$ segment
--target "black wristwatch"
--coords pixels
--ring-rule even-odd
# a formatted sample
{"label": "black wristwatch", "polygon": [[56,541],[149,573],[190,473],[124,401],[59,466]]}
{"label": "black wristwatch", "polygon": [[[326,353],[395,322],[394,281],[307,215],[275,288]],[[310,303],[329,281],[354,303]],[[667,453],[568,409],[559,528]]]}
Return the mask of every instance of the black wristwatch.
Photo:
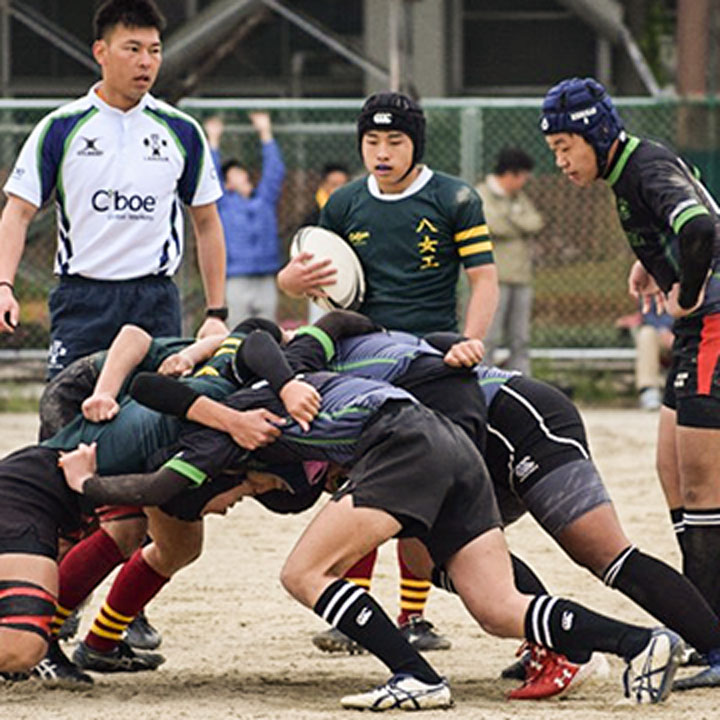
{"label": "black wristwatch", "polygon": [[219,319],[223,321],[226,321],[229,315],[228,307],[224,306],[223,307],[211,308],[206,309],[206,317],[210,318],[210,317]]}

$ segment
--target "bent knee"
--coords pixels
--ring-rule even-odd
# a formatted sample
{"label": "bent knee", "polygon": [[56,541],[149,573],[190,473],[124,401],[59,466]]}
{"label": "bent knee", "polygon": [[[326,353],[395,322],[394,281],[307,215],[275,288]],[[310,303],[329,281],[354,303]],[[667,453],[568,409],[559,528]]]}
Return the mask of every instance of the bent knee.
{"label": "bent knee", "polygon": [[133,518],[124,520],[109,520],[102,523],[102,528],[108,536],[110,536],[115,543],[123,557],[127,559],[142,545],[145,539],[147,531],[147,520],[144,518]]}

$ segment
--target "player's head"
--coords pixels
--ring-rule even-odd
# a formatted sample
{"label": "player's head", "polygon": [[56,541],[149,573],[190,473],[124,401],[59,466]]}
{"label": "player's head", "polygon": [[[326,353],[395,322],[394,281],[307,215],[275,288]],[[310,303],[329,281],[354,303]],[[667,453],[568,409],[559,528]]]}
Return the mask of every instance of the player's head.
{"label": "player's head", "polygon": [[94,57],[101,67],[103,80],[102,90],[107,101],[121,107],[131,107],[152,87],[159,71],[162,57],[161,34],[165,26],[165,20],[153,0],[108,0],[98,8],[94,18],[94,28],[95,40],[92,48]]}
{"label": "player's head", "polygon": [[425,118],[421,107],[408,96],[395,92],[382,92],[368,97],[363,105],[358,119],[357,128],[358,147],[366,169],[379,180],[385,180],[390,184],[404,180],[411,171],[422,159],[425,142]]}
{"label": "player's head", "polygon": [[232,158],[222,163],[222,173],[224,182],[227,189],[235,192],[246,198],[250,197],[254,189],[250,175],[248,171],[237,158]]}
{"label": "player's head", "polygon": [[[611,148],[623,131],[623,123],[603,85],[593,78],[579,78],[575,77],[562,81],[551,88],[544,97],[540,122],[540,128],[556,158],[557,163],[570,180],[579,185],[586,185],[606,173]],[[591,156],[583,145],[589,146],[595,167],[593,176],[590,160]]]}

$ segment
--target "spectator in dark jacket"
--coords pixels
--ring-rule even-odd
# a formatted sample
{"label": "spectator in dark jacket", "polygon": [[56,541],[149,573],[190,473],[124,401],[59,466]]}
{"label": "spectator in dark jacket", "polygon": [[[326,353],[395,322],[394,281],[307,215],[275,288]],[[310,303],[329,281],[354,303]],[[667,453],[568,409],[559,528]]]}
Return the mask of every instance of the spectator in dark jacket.
{"label": "spectator in dark jacket", "polygon": [[216,116],[206,119],[205,126],[217,171],[224,181],[224,195],[217,203],[225,235],[227,254],[227,300],[230,314],[229,323],[231,327],[244,317],[259,316],[274,319],[276,314],[277,292],[274,277],[280,266],[280,247],[277,225],[277,206],[281,193],[285,170],[280,149],[273,138],[271,121],[268,113],[257,112],[248,114],[252,124],[257,132],[262,145],[262,168],[260,181],[254,187],[247,168],[235,158],[221,163],[219,148],[224,128],[222,120]]}

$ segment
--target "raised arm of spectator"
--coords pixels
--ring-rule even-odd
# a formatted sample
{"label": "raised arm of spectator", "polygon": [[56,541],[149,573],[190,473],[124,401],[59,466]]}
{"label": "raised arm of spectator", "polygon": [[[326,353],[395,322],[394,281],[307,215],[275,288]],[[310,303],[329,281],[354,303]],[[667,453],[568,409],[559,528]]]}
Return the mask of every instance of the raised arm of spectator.
{"label": "raised arm of spectator", "polygon": [[250,119],[259,136],[262,146],[262,169],[261,178],[256,188],[255,197],[260,198],[266,202],[275,205],[279,200],[285,175],[285,167],[279,147],[273,136],[270,115],[264,112],[249,113]]}

